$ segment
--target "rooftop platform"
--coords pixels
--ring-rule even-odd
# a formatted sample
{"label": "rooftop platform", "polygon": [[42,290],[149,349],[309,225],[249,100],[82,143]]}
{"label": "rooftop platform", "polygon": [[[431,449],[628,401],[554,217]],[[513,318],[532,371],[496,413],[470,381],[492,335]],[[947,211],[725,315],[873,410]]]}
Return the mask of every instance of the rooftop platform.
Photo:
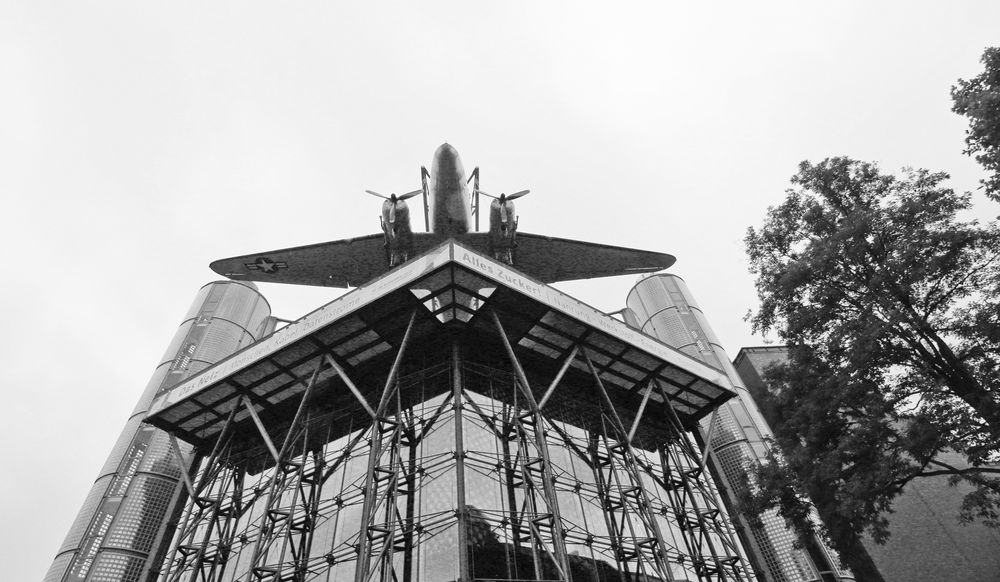
{"label": "rooftop platform", "polygon": [[[691,424],[734,395],[724,373],[684,354],[555,289],[534,280],[505,265],[450,240],[365,285],[354,290],[181,383],[152,402],[146,421],[198,446],[210,446],[243,394],[270,428],[288,424],[314,372],[328,412],[360,407],[335,367],[321,363],[330,355],[373,403],[398,351],[411,316],[415,319],[409,343],[426,353],[458,334],[471,353],[503,353],[491,313],[496,314],[518,358],[530,363],[528,377],[533,385],[541,370],[557,370],[576,346],[587,354],[618,407],[635,410],[652,380],[659,382],[682,421]],[[591,378],[587,364],[579,357],[574,359],[565,378]],[[234,423],[251,433],[250,412],[243,406],[235,414]],[[563,392],[560,398],[567,402],[581,396]],[[545,390],[541,380],[532,390]],[[655,391],[652,400],[662,399]]]}

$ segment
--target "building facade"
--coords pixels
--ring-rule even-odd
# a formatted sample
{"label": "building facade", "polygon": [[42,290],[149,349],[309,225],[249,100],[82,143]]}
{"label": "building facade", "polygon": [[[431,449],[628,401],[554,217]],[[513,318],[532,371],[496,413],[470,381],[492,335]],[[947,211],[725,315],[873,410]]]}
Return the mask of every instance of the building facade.
{"label": "building facade", "polygon": [[[972,582],[992,582],[1000,578],[1000,532],[981,523],[960,524],[957,518],[964,495],[972,490],[964,482],[952,486],[947,475],[920,478],[906,485],[900,495],[894,500],[888,517],[891,536],[884,545],[877,544],[869,538],[862,539],[868,559],[885,582],[936,582],[942,580],[960,580]],[[788,349],[783,346],[742,347],[732,363],[755,400],[764,403],[761,408],[764,415],[773,426],[777,426],[781,419],[766,406],[769,389],[764,379],[767,367],[788,361]],[[965,461],[959,454],[946,452],[939,456],[940,460],[954,467],[965,467]]]}
{"label": "building facade", "polygon": [[[94,567],[68,579],[65,568],[88,548],[73,532],[49,580],[278,581],[402,580],[755,581],[693,438],[699,421],[734,394],[725,374],[502,264],[449,241],[288,325],[178,382],[156,381],[141,404],[148,429],[167,436],[161,452],[173,459],[167,508],[156,514],[158,534],[134,559],[143,566],[115,572]],[[166,371],[198,350],[186,323],[165,360]],[[239,326],[256,340],[252,327],[267,314],[256,310]],[[102,540],[96,558],[112,549]],[[113,516],[111,530],[126,519]],[[90,516],[85,531],[100,519]]]}
{"label": "building facade", "polygon": [[[627,316],[633,325],[688,355],[723,371],[736,391],[737,397],[726,402],[701,423],[701,433],[709,452],[707,461],[717,475],[726,495],[734,496],[748,481],[748,473],[755,465],[765,461],[768,448],[767,439],[773,436],[768,425],[737,373],[683,279],[673,274],[657,274],[642,279],[630,292],[627,299]],[[817,580],[853,580],[853,576],[841,566],[834,553],[817,540],[811,539],[804,543],[796,533],[787,527],[774,509],[761,515],[762,528],[737,515],[741,536],[760,579],[776,582],[804,582]]]}
{"label": "building facade", "polygon": [[181,474],[189,469],[191,447],[183,443],[172,446],[169,434],[143,422],[152,400],[183,380],[269,333],[271,329],[269,306],[253,285],[230,282],[215,282],[201,288],[142,394],[45,577],[45,582],[130,581],[146,579],[162,545],[169,536],[168,523],[177,509],[182,492]]}
{"label": "building facade", "polygon": [[689,432],[711,409],[732,395],[724,375],[551,288],[539,284],[482,255],[450,242],[346,295],[158,398],[151,406],[148,421],[208,453],[187,481],[188,499],[158,577],[165,580],[752,580]]}

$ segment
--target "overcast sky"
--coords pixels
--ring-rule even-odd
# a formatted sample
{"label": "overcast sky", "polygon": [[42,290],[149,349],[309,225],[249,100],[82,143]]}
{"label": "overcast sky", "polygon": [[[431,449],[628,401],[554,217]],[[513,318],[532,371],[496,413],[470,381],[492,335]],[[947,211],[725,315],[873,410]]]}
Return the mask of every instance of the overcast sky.
{"label": "overcast sky", "polygon": [[[679,259],[671,270],[685,278],[731,356],[743,345],[761,345],[742,318],[757,303],[741,242],[748,226],[760,224],[767,207],[780,202],[799,161],[841,155],[879,162],[887,172],[909,165],[950,172],[956,190],[973,190],[982,173],[962,152],[965,121],[950,112],[949,88],[957,78],[977,75],[982,48],[1000,44],[1000,3],[749,3],[703,3],[459,2],[342,3],[172,2],[156,7],[134,2],[0,2],[0,178],[5,256],[0,293],[8,320],[0,340],[4,419],[0,423],[0,555],[6,581],[41,579],[130,411],[199,287],[216,278],[206,265],[217,258],[377,232],[379,203],[362,189],[403,192],[419,187],[419,168],[445,140],[458,148],[468,169],[479,165],[485,191],[533,190],[518,203],[521,230],[672,253]],[[262,285],[276,315],[293,320],[338,295],[336,290]],[[620,308],[633,277],[558,286],[606,312]],[[984,201],[976,212],[989,219],[999,208]]]}

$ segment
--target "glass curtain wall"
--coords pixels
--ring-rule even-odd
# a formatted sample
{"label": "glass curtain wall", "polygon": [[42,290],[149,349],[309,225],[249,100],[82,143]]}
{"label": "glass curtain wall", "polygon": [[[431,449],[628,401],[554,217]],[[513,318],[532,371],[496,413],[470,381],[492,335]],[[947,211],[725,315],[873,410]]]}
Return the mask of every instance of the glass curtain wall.
{"label": "glass curtain wall", "polygon": [[306,410],[299,425],[290,432],[288,458],[276,466],[263,445],[255,460],[228,461],[226,449],[234,441],[224,434],[193,480],[197,495],[187,504],[158,580],[281,580],[354,581],[545,580],[608,581],[683,580],[750,580],[734,546],[733,534],[701,469],[698,452],[656,386],[650,385],[646,414],[662,415],[673,429],[658,433],[629,429],[637,411],[615,410],[598,385],[564,385],[546,402],[539,387],[527,391],[512,367],[471,357],[457,344],[402,376],[385,395],[386,410],[373,421],[355,412]]}

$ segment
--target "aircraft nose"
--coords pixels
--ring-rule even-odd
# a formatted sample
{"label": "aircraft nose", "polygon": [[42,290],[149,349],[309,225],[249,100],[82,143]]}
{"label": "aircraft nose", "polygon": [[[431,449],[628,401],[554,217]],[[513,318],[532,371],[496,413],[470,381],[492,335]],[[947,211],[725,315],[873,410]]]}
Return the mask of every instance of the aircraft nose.
{"label": "aircraft nose", "polygon": [[434,167],[441,171],[453,172],[457,170],[461,171],[461,164],[458,152],[454,147],[446,142],[437,148],[434,155]]}
{"label": "aircraft nose", "polygon": [[435,159],[439,159],[443,161],[446,159],[454,160],[454,159],[458,158],[458,153],[456,149],[448,143],[445,143],[440,146],[436,150],[434,155]]}

